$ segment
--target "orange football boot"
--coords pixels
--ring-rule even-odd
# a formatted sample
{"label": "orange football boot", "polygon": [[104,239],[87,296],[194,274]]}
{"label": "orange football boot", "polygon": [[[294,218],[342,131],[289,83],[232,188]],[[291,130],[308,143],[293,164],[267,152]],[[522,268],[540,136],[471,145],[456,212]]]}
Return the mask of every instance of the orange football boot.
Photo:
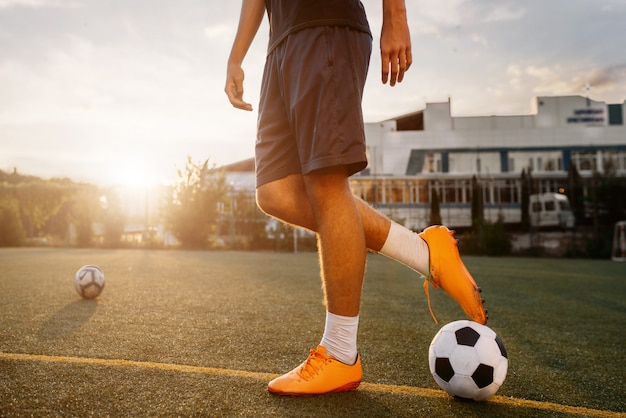
{"label": "orange football boot", "polygon": [[355,390],[359,385],[362,379],[362,367],[359,355],[355,364],[351,366],[340,362],[332,356],[327,356],[325,347],[320,345],[315,349],[311,349],[306,361],[291,371],[269,382],[268,391],[275,394],[282,395],[303,396]]}
{"label": "orange football boot", "polygon": [[458,242],[454,237],[454,232],[443,226],[436,225],[428,227],[418,235],[428,244],[430,255],[430,274],[424,283],[424,290],[428,299],[428,306],[433,319],[437,322],[430,305],[430,301],[428,289],[428,282],[432,283],[434,288],[441,288],[461,306],[470,319],[481,324],[486,324],[488,317],[487,312],[483,305],[484,301],[480,296],[481,291],[461,260],[458,250]]}

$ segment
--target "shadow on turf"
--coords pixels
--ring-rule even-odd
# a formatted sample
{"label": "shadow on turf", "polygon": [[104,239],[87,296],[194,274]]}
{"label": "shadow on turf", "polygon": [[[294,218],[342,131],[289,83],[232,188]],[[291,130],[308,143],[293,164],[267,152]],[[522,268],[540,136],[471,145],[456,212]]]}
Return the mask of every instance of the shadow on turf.
{"label": "shadow on turf", "polygon": [[48,319],[42,326],[38,333],[39,340],[50,340],[62,338],[71,334],[87,322],[96,311],[98,304],[97,300],[82,299],[73,302],[63,307]]}
{"label": "shadow on turf", "polygon": [[353,392],[327,394],[322,396],[301,397],[281,396],[268,394],[268,399],[273,408],[272,409],[277,412],[277,416],[345,416],[343,417],[357,416],[366,417],[373,416],[380,417],[393,415],[390,407],[379,401],[375,395],[362,391],[357,390]]}
{"label": "shadow on turf", "polygon": [[[298,397],[267,395],[268,403],[277,416],[334,416],[363,418],[370,417],[405,416],[427,417],[438,416],[481,417],[523,416],[528,410],[523,410],[518,407],[488,402],[475,402],[446,396],[436,397],[423,397],[407,394],[402,394],[390,392],[375,392],[357,389],[356,391],[350,392],[328,394],[320,396]],[[555,416],[532,410],[531,416]]]}

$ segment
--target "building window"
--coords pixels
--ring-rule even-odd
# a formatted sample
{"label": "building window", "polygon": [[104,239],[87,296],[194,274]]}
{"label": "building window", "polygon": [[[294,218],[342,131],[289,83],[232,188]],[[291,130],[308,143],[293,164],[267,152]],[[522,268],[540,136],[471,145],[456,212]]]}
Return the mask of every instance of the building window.
{"label": "building window", "polygon": [[428,153],[425,155],[425,159],[423,168],[422,173],[442,173],[442,160],[441,153]]}
{"label": "building window", "polygon": [[622,172],[626,170],[626,151],[613,150],[611,151],[605,151],[602,156],[602,165],[604,172],[615,173]]}
{"label": "building window", "polygon": [[408,203],[408,199],[405,192],[409,189],[404,181],[400,180],[392,180],[390,186],[391,190],[389,192],[387,201],[391,203]]}
{"label": "building window", "polygon": [[415,203],[425,203],[429,202],[428,187],[427,183],[425,181],[421,181],[419,182],[414,184],[414,195]]}
{"label": "building window", "polygon": [[622,104],[609,104],[608,107],[609,125],[623,125],[623,117]]}
{"label": "building window", "polygon": [[470,190],[471,188],[470,184],[470,180],[456,180],[457,193],[458,199],[458,203],[469,203],[470,201],[469,197],[471,194]]}
{"label": "building window", "polygon": [[597,169],[596,164],[596,151],[577,151],[572,153],[572,161],[576,166],[579,171],[594,171]]}
{"label": "building window", "polygon": [[497,198],[499,203],[515,203],[519,202],[518,195],[517,181],[513,180],[505,180],[496,185],[499,189]]}
{"label": "building window", "polygon": [[456,182],[453,180],[449,180],[444,182],[444,185],[443,202],[450,203],[455,203],[459,201],[459,199],[457,196]]}

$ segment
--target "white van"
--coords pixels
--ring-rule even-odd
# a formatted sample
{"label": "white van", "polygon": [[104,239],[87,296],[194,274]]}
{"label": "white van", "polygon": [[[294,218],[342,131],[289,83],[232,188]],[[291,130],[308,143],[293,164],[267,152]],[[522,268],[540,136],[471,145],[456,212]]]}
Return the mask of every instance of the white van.
{"label": "white van", "polygon": [[575,218],[570,206],[567,196],[557,193],[530,194],[529,205],[529,213],[531,225],[535,227],[559,227],[565,229],[570,229],[575,227]]}

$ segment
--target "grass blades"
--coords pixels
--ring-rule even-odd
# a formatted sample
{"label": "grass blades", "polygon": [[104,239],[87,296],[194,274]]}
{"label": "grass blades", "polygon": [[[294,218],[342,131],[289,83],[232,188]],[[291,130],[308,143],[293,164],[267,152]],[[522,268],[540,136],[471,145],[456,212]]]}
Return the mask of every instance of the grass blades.
{"label": "grass blades", "polygon": [[[47,249],[1,249],[0,254],[0,353],[0,403],[2,416],[47,415],[87,415],[168,416],[172,415],[387,416],[521,416],[622,415],[626,412],[625,387],[626,264],[597,260],[463,257],[482,290],[491,316],[488,325],[501,336],[509,355],[508,377],[493,402],[459,402],[438,389],[428,370],[428,345],[441,325],[465,317],[461,309],[440,290],[431,291],[432,305],[440,324],[432,323],[420,280],[414,272],[381,256],[370,255],[363,295],[359,339],[366,384],[356,392],[304,399],[280,398],[266,394],[264,377],[284,372],[299,364],[319,341],[325,324],[316,254],[277,254],[273,253]],[[94,301],[82,300],[73,289],[73,273],[85,263],[101,266],[107,281],[102,295]],[[68,359],[62,362],[10,358],[11,354]],[[98,359],[91,363],[74,362],[71,358]],[[158,367],[132,367],[133,361]],[[132,366],[117,367],[122,359]]]}

